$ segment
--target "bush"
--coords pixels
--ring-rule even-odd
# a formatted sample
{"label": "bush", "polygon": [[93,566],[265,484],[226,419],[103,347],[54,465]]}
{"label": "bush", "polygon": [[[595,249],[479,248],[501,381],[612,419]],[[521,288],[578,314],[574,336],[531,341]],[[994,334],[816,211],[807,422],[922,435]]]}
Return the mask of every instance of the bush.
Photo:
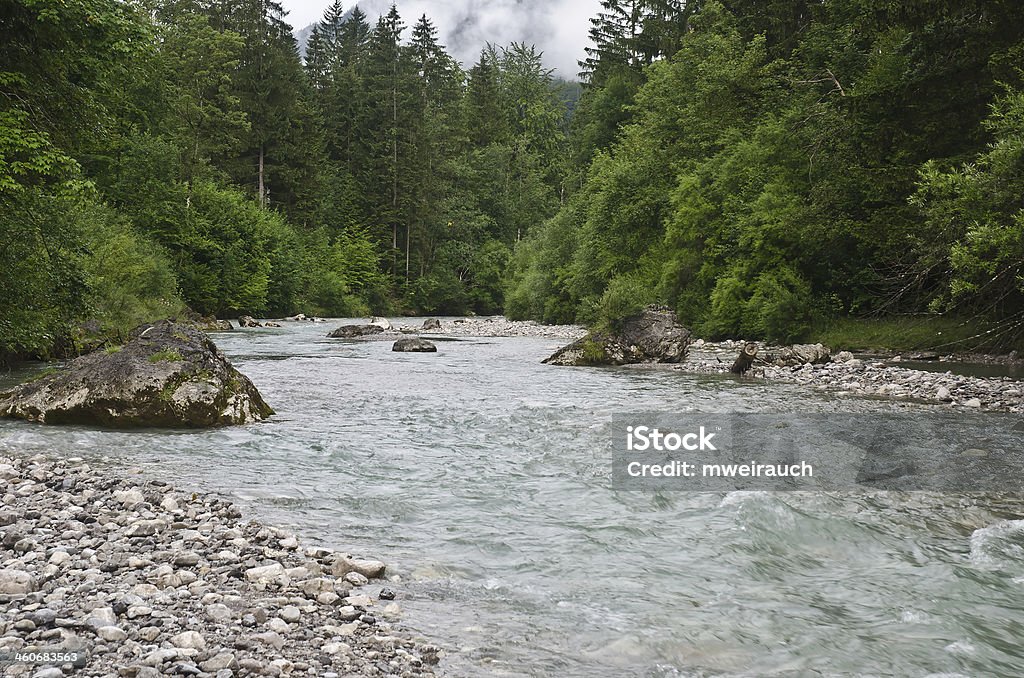
{"label": "bush", "polygon": [[646,306],[656,301],[655,295],[651,286],[646,284],[636,275],[623,275],[613,279],[601,297],[595,308],[596,317],[592,321],[595,327],[602,330],[617,330],[625,318],[636,315]]}
{"label": "bush", "polygon": [[811,330],[813,303],[809,284],[788,268],[781,268],[774,271],[764,272],[759,275],[754,286],[754,293],[744,307],[745,331],[754,337],[762,337],[769,341],[788,344],[803,340]]}

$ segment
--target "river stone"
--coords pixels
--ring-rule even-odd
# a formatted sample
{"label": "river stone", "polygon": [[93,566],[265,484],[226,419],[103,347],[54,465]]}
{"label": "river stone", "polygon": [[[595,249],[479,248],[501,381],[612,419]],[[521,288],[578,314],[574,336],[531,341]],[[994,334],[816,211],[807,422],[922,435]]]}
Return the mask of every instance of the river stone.
{"label": "river stone", "polygon": [[344,325],[330,332],[327,336],[330,338],[352,338],[384,333],[384,328],[378,325],[367,324],[365,325]]}
{"label": "river stone", "polygon": [[796,344],[782,349],[777,355],[773,356],[773,363],[778,367],[821,364],[829,362],[831,358],[831,350],[819,343],[817,344]]}
{"label": "river stone", "polygon": [[386,566],[383,562],[374,560],[367,560],[355,558],[347,554],[336,554],[330,564],[330,570],[333,575],[337,577],[343,577],[350,572],[356,572],[369,579],[380,578],[384,576]]}
{"label": "river stone", "polygon": [[240,327],[247,328],[258,328],[263,326],[260,323],[250,316],[241,316],[238,320]]}
{"label": "river stone", "polygon": [[31,593],[38,590],[38,584],[33,575],[28,572],[16,569],[9,568],[0,570],[0,594],[15,595],[21,595]]}
{"label": "river stone", "polygon": [[280,618],[289,623],[295,623],[299,621],[301,617],[300,610],[294,606],[287,606],[282,608],[279,614]]}
{"label": "river stone", "polygon": [[383,330],[388,331],[393,329],[392,324],[386,318],[373,316],[368,324],[380,326]]}
{"label": "river stone", "polygon": [[116,626],[102,626],[96,630],[96,635],[103,640],[109,642],[119,642],[124,641],[127,637],[127,633],[123,630]]}
{"label": "river stone", "polygon": [[963,403],[965,407],[976,408],[982,408],[982,401],[977,398],[971,398]]}
{"label": "river stone", "polygon": [[222,652],[201,663],[200,668],[204,671],[214,673],[221,670],[228,669],[235,669],[238,665],[235,655],[229,652]]}
{"label": "river stone", "polygon": [[950,390],[944,386],[940,386],[936,392],[935,399],[941,402],[952,402],[952,398]]}
{"label": "river stone", "polygon": [[285,568],[279,563],[273,563],[269,565],[252,568],[245,572],[246,579],[256,582],[270,582],[285,574]]}
{"label": "river stone", "polygon": [[391,351],[398,352],[437,352],[437,346],[431,342],[417,337],[407,337],[396,340]]}
{"label": "river stone", "polygon": [[181,649],[189,649],[202,650],[206,648],[206,642],[203,636],[199,633],[195,631],[185,631],[173,636],[169,640],[172,645]]}
{"label": "river stone", "polygon": [[259,421],[273,413],[252,383],[232,366],[208,336],[189,326],[163,321],[135,329],[132,339],[115,352],[98,351],[75,359],[64,369],[0,395],[0,415],[49,424],[81,424],[117,427],[206,427]]}
{"label": "river stone", "polygon": [[685,359],[688,347],[692,339],[690,331],[678,323],[675,312],[666,307],[648,306],[638,314],[622,319],[617,329],[609,331],[594,331],[560,350],[542,362],[554,365],[575,366],[619,365],[641,363],[680,363]]}
{"label": "river stone", "polygon": [[424,321],[421,330],[441,330],[441,324],[439,320],[435,318],[429,318]]}

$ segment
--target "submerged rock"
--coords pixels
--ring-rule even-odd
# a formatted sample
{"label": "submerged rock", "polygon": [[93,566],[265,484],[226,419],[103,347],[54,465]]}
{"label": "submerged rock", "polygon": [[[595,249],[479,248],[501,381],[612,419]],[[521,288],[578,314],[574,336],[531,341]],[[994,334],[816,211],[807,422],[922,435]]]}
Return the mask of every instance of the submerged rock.
{"label": "submerged rock", "polygon": [[206,427],[259,421],[273,413],[251,381],[235,369],[207,336],[194,328],[167,320],[153,325],[142,326],[133,332],[134,338],[123,346],[93,353],[74,360],[64,369],[0,395],[0,415],[49,424],[86,424],[117,427]]}
{"label": "submerged rock", "polygon": [[396,352],[437,352],[437,346],[431,342],[417,337],[408,337],[397,340],[394,344],[392,350]]}
{"label": "submerged rock", "polygon": [[351,338],[379,334],[385,332],[384,328],[378,325],[368,324],[364,325],[344,325],[334,330],[327,335],[330,338]]}
{"label": "submerged rock", "polygon": [[666,307],[649,306],[640,313],[625,319],[620,324],[620,330],[609,332],[593,332],[561,349],[543,362],[547,364],[571,366],[617,365],[641,363],[678,363],[684,360],[692,336],[689,330],[679,324],[675,313]]}

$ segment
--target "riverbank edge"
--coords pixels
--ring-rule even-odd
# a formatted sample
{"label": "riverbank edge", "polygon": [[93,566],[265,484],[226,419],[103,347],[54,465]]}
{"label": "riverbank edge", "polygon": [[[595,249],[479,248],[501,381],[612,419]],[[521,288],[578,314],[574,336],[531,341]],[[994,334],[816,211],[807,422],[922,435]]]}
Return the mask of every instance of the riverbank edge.
{"label": "riverbank edge", "polygon": [[[830,362],[782,367],[759,362],[744,376],[731,375],[728,370],[741,348],[748,342],[732,340],[709,342],[699,340],[692,345],[685,362],[667,367],[694,375],[727,375],[740,380],[776,381],[796,384],[823,391],[840,392],[858,396],[941,405],[956,409],[1019,413],[1024,412],[1024,382],[1008,377],[984,378],[900,367],[900,356],[885,357],[858,355],[847,352],[833,353]],[[777,354],[781,347],[754,342],[758,347],[758,356]],[[987,357],[994,364],[1009,364],[1005,357],[972,355],[968,358],[981,363]],[[955,361],[958,356],[949,356]]]}
{"label": "riverbank edge", "polygon": [[4,666],[5,675],[56,678],[65,674],[149,678],[169,674],[207,677],[312,675],[431,676],[444,651],[414,638],[412,632],[397,623],[402,611],[384,575],[385,564],[318,547],[303,548],[294,533],[245,517],[234,504],[212,494],[182,492],[165,482],[120,469],[94,469],[84,459],[2,452],[0,462],[0,655],[47,648],[79,653],[78,665],[17,662]]}

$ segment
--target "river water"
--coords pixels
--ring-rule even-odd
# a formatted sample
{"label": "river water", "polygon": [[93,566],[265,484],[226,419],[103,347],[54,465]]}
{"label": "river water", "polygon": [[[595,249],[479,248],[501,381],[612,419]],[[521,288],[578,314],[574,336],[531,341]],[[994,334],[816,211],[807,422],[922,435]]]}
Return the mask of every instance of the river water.
{"label": "river water", "polygon": [[[253,515],[296,530],[305,541],[381,558],[396,577],[404,625],[448,651],[442,667],[457,676],[602,676],[1024,675],[1024,500],[1004,497],[914,493],[624,492],[611,488],[609,422],[620,412],[780,412],[889,411],[893,403],[822,394],[790,385],[688,375],[662,370],[557,368],[539,363],[558,346],[557,340],[532,338],[468,338],[439,342],[438,354],[392,354],[390,341],[348,342],[324,337],[333,324],[289,324],[285,328],[215,334],[215,340],[279,413],[261,425],[200,432],[117,432],[0,422],[0,451],[56,453],[86,457],[98,465],[131,466],[184,487],[221,492]],[[971,421],[983,432],[986,414],[970,414]],[[7,375],[0,387],[27,376],[24,371]]]}

